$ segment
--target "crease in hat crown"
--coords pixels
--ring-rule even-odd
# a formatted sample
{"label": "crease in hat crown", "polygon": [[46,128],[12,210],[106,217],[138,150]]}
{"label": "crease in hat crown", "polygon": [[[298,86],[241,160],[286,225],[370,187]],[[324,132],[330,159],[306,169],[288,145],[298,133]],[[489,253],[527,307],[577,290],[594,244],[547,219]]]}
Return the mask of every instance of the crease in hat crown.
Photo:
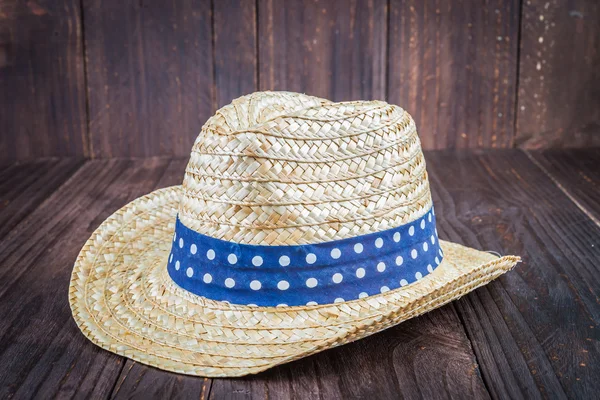
{"label": "crease in hat crown", "polygon": [[220,109],[203,127],[194,144],[183,182],[183,194],[179,209],[179,218],[185,226],[199,233],[215,238],[242,244],[269,245],[300,245],[339,240],[391,229],[415,220],[426,213],[432,206],[425,164],[414,122],[409,114],[400,107],[379,101],[334,102],[302,94],[285,92],[260,92],[235,99],[231,104]]}

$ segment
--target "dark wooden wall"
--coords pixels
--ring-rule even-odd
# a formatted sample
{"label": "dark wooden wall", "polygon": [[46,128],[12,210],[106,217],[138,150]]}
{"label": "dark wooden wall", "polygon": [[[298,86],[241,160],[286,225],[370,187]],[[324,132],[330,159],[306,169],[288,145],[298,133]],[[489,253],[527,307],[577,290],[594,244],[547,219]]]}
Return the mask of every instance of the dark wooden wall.
{"label": "dark wooden wall", "polygon": [[181,0],[161,1],[137,0],[0,0],[0,161],[50,156],[118,157],[163,155],[186,156],[200,127],[214,111],[242,94],[267,89],[299,91],[336,100],[386,99],[407,109],[415,118],[425,148],[487,148],[573,146],[600,145],[600,3],[596,0]]}

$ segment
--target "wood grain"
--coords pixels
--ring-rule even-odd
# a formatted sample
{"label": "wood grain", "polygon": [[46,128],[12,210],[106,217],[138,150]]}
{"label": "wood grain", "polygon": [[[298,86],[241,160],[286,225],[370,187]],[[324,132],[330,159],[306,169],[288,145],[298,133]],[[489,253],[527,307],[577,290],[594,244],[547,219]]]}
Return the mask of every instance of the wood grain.
{"label": "wood grain", "polygon": [[473,355],[472,349],[453,306],[449,305],[359,341],[326,351],[310,357],[274,368],[258,375],[237,379],[214,379],[210,393],[210,399],[266,398],[323,399],[386,399],[409,398],[443,399],[450,398],[489,398]]}
{"label": "wood grain", "polygon": [[119,377],[111,395],[111,399],[199,399],[206,400],[210,391],[212,380],[207,378],[195,377],[172,373],[159,370],[131,360],[126,360],[125,365]]}
{"label": "wood grain", "polygon": [[38,157],[57,156],[85,156],[89,155],[86,119],[84,73],[80,8],[78,0],[41,0],[33,1],[1,0],[0,5],[0,161],[25,160]]}
{"label": "wood grain", "polygon": [[86,0],[30,1],[0,0],[0,164],[40,157],[144,157],[160,155],[185,157],[202,125],[220,107],[242,95],[258,90],[293,90],[336,100],[385,99],[406,109],[414,116],[425,149],[522,147],[528,149],[600,146],[600,24],[600,4],[594,0],[487,0],[484,6],[476,0],[288,0],[284,4],[276,0],[188,0],[157,2],[148,1]]}
{"label": "wood grain", "polygon": [[74,173],[83,164],[83,160],[69,159],[44,159],[21,164],[16,163],[0,171],[0,241],[22,220],[27,216],[41,203],[45,200]]}
{"label": "wood grain", "polygon": [[219,108],[226,105],[236,98],[258,90],[257,55],[257,47],[256,2],[239,0],[220,0],[214,2],[214,37],[216,97],[216,103]]}
{"label": "wood grain", "polygon": [[332,1],[316,0],[298,0],[286,1],[284,8],[276,0],[259,0],[258,14],[259,22],[259,69],[261,90],[289,90],[327,98],[335,101],[385,98],[385,82],[387,35],[387,4],[385,0]]}
{"label": "wood grain", "polygon": [[548,150],[541,152],[529,152],[528,154],[555,182],[583,211],[587,215],[600,226],[600,203],[597,198],[600,192],[600,148],[590,149]]}
{"label": "wood grain", "polygon": [[480,1],[390,0],[390,31],[388,85],[389,101],[406,109],[415,118],[424,149],[512,147],[514,132],[514,117],[518,36],[519,0],[489,0],[483,7]]}
{"label": "wood grain", "polygon": [[192,144],[205,121],[214,113],[213,95],[213,69],[210,1],[138,1],[134,2],[83,0],[91,145],[91,154],[95,157],[140,157],[158,155],[188,156]]}
{"label": "wood grain", "polygon": [[464,154],[439,153],[428,158],[429,169],[441,237],[481,249],[522,256],[524,262],[498,280],[455,303],[472,341],[485,383],[494,398],[593,398],[599,389],[600,351],[596,345],[599,339],[600,306],[597,301],[600,292],[599,269],[600,250],[596,244],[600,228],[591,220],[522,152],[504,151],[476,156]]}
{"label": "wood grain", "polygon": [[87,162],[68,181],[52,194],[10,232],[7,239],[0,241],[0,316],[0,361],[5,367],[0,370],[0,398],[49,398],[74,396],[104,398],[110,393],[123,365],[123,359],[95,346],[80,333],[72,318],[67,296],[67,290],[74,260],[84,243],[96,227],[113,212],[131,200],[147,192],[157,184],[169,161],[165,159],[149,159],[135,162],[124,160]]}
{"label": "wood grain", "polygon": [[600,3],[595,0],[532,0],[523,2],[521,29],[519,83],[516,144],[522,147],[532,149],[552,147],[583,147],[600,145],[600,67]]}

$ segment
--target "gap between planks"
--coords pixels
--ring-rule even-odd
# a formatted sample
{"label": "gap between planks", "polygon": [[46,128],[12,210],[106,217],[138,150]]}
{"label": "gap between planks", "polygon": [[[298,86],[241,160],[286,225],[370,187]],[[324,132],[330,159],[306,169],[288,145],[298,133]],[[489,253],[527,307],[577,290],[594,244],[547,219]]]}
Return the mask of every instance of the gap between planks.
{"label": "gap between planks", "polygon": [[523,149],[519,149],[524,152],[531,162],[535,165],[555,184],[558,189],[562,192],[592,221],[593,221],[596,226],[600,227],[600,221],[563,186],[556,177],[553,176],[539,161],[535,159],[529,151]]}

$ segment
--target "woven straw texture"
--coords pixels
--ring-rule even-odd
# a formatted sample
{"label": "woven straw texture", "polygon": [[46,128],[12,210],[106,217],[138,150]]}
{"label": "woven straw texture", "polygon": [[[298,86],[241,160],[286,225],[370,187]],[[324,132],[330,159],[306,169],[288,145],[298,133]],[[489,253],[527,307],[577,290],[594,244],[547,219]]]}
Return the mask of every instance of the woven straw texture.
{"label": "woven straw texture", "polygon": [[293,245],[331,241],[389,229],[410,222],[432,207],[424,160],[414,122],[408,113],[399,107],[379,101],[334,103],[302,94],[281,92],[259,92],[236,100],[221,109],[207,121],[193,147],[183,183],[184,195],[179,209],[181,221],[187,226],[203,234],[238,243],[274,245]]}
{"label": "woven straw texture", "polygon": [[300,94],[263,92],[243,97],[218,111],[207,123],[195,143],[182,186],[158,190],[128,204],[101,224],[80,252],[73,271],[69,293],[73,315],[82,332],[98,346],[140,362],[174,372],[211,377],[240,376],[253,373],[366,336],[440,306],[488,282],[512,268],[519,259],[513,256],[499,257],[440,240],[445,258],[434,272],[406,287],[358,300],[327,305],[288,307],[251,307],[209,300],[181,289],[170,280],[166,268],[177,212],[185,225],[209,236],[242,243],[281,245],[313,243],[346,238],[396,227],[421,217],[432,205],[423,157],[413,121],[403,109],[381,102],[336,103]]}

